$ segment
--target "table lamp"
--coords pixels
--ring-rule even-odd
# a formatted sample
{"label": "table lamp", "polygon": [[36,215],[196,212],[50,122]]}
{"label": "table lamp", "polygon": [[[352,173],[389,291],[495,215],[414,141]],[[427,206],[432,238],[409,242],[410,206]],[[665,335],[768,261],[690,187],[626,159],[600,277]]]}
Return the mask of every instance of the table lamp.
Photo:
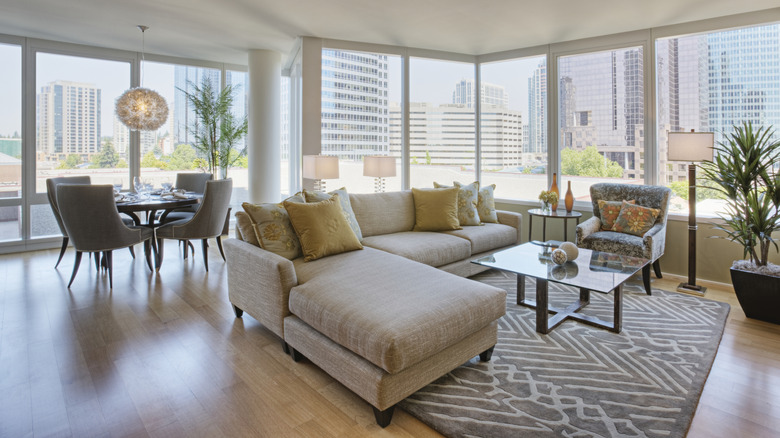
{"label": "table lamp", "polygon": [[688,169],[689,195],[689,216],[688,227],[689,233],[688,256],[688,282],[679,284],[677,291],[703,295],[706,291],[705,287],[696,285],[696,233],[697,229],[696,216],[696,167],[695,163],[713,159],[714,133],[710,132],[668,132],[668,161],[680,161],[689,162]]}
{"label": "table lamp", "polygon": [[385,192],[385,183],[384,178],[396,176],[396,158],[389,156],[365,156],[364,161],[363,176],[375,177],[375,192]]}
{"label": "table lamp", "polygon": [[311,179],[315,180],[314,190],[321,191],[326,191],[325,179],[334,179],[339,178],[339,164],[338,157],[334,156],[314,155],[305,155],[303,158],[303,178]]}

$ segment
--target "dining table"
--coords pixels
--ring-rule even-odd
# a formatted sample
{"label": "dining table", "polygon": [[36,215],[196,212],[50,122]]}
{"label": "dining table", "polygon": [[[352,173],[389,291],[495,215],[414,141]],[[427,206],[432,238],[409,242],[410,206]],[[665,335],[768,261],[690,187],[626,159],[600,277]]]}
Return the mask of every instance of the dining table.
{"label": "dining table", "polygon": [[[154,227],[159,224],[163,223],[168,214],[175,209],[198,204],[202,198],[202,194],[191,192],[187,192],[183,194],[171,195],[162,195],[158,193],[144,194],[137,194],[131,193],[122,195],[117,199],[116,206],[118,211],[131,217],[136,225],[144,225],[150,227]],[[146,212],[147,218],[147,224],[143,223],[137,214],[141,212]],[[158,210],[162,212],[158,218],[157,216]]]}

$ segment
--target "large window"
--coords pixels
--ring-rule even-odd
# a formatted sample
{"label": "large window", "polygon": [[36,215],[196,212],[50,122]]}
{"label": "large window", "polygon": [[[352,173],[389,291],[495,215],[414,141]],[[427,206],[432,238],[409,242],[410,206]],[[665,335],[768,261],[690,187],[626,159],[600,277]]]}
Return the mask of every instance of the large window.
{"label": "large window", "polygon": [[330,188],[346,187],[350,192],[363,193],[374,191],[374,179],[363,175],[363,160],[365,156],[386,155],[397,157],[396,177],[386,179],[387,190],[401,190],[400,142],[393,143],[393,139],[400,139],[400,93],[400,57],[382,54],[326,49],[322,52],[322,113],[321,146],[322,154],[339,157],[340,179],[326,182]]}
{"label": "large window", "polygon": [[579,199],[588,199],[589,186],[595,182],[609,181],[644,184],[644,86],[643,47],[631,47],[622,49],[565,56],[558,58],[558,133],[561,177],[558,181],[559,188],[571,181],[573,194]]}
{"label": "large window", "polygon": [[481,185],[496,184],[495,196],[506,199],[535,199],[539,192],[547,186],[547,166],[548,160],[546,135],[547,131],[547,93],[546,56],[527,58],[481,64],[481,111],[480,115],[481,139]]}
{"label": "large window", "polygon": [[[36,192],[41,193],[46,191],[45,179],[52,177],[83,175],[90,176],[92,184],[111,184],[122,181],[126,184],[128,176],[128,149],[117,142],[122,126],[114,115],[114,102],[130,85],[130,62],[123,62],[39,52],[36,57],[36,114]],[[31,233],[32,237],[58,234],[59,230],[48,205],[33,205],[31,216]]]}
{"label": "large window", "polygon": [[432,187],[433,182],[449,185],[456,181],[466,184],[475,180],[474,166],[476,161],[474,71],[474,64],[421,58],[410,58],[410,78],[409,143],[411,187]]}
{"label": "large window", "polygon": [[[687,163],[667,161],[668,131],[714,131],[716,142],[722,141],[734,126],[748,120],[757,126],[780,128],[780,23],[708,33],[661,39],[656,40],[656,71],[659,166],[659,182],[673,189],[670,211],[687,213],[688,203]],[[697,189],[697,213],[714,214],[721,206],[716,192],[702,188]],[[696,184],[707,185],[706,181],[700,180]]]}
{"label": "large window", "polygon": [[22,156],[21,85],[21,46],[0,44],[0,95],[0,241],[18,240],[21,236],[21,205],[20,201],[22,186]]}

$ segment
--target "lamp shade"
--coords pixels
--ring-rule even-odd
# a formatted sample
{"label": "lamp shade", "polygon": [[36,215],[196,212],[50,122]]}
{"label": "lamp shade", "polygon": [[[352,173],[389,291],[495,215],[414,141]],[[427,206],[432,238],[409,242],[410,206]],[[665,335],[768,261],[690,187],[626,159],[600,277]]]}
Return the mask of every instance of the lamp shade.
{"label": "lamp shade", "polygon": [[363,176],[376,177],[382,178],[385,177],[392,177],[396,176],[396,158],[389,156],[365,156],[364,161]]}
{"label": "lamp shade", "polygon": [[303,177],[309,179],[321,180],[322,179],[335,179],[339,177],[339,164],[338,157],[334,156],[314,155],[303,156]]}
{"label": "lamp shade", "polygon": [[672,161],[697,162],[713,159],[714,132],[668,132],[668,151],[667,160]]}

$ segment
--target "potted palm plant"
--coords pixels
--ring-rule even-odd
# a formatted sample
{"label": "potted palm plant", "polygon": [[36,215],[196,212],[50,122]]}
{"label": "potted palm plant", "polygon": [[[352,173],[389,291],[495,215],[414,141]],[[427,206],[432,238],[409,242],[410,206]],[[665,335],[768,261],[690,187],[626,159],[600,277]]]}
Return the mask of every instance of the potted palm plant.
{"label": "potted palm plant", "polygon": [[778,250],[778,245],[773,236],[780,228],[780,181],[778,172],[780,164],[780,142],[774,139],[773,128],[753,127],[752,122],[745,122],[715,146],[715,156],[712,161],[703,162],[702,166],[704,177],[714,183],[714,188],[726,198],[726,208],[719,216],[723,222],[714,227],[726,233],[725,237],[743,246],[743,260],[735,261],[731,269],[732,283],[741,306],[748,317],[780,324],[780,267],[769,262],[770,249]]}
{"label": "potted palm plant", "polygon": [[188,131],[194,136],[193,146],[205,160],[209,172],[222,178],[227,178],[228,169],[246,154],[246,147],[239,149],[239,144],[242,138],[247,134],[248,124],[246,116],[239,118],[232,113],[234,94],[238,87],[233,85],[228,85],[218,91],[207,75],[200,84],[188,83],[193,91],[179,90],[185,93],[188,102],[194,111],[195,119],[192,125],[187,127]]}

